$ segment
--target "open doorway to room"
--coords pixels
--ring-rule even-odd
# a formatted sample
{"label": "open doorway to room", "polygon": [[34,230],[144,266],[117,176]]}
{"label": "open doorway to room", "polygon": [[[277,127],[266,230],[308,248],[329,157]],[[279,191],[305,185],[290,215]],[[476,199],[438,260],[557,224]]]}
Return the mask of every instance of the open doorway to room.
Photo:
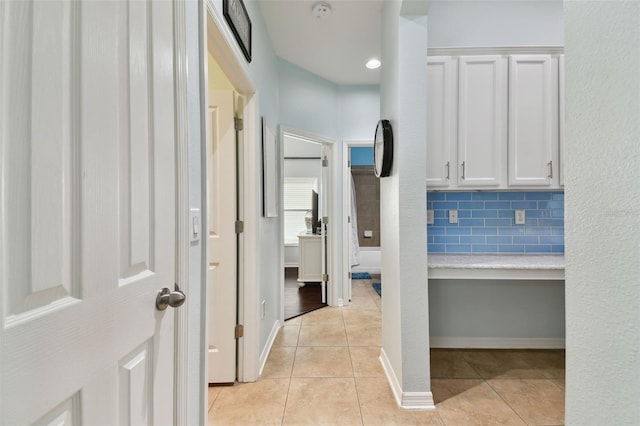
{"label": "open doorway to room", "polygon": [[202,273],[205,278],[201,293],[200,308],[205,314],[206,321],[200,336],[204,350],[205,375],[203,383],[227,383],[256,381],[259,370],[259,314],[257,281],[258,201],[258,150],[255,141],[259,139],[258,98],[254,87],[236,54],[230,50],[221,15],[217,10],[209,8],[204,18],[206,30],[202,45],[202,58],[206,64],[203,77],[203,117],[206,133],[202,149],[202,186],[203,202],[202,223],[205,260]]}
{"label": "open doorway to room", "polygon": [[344,300],[352,300],[352,279],[373,279],[374,289],[381,295],[380,264],[380,192],[379,179],[375,177],[373,166],[373,141],[344,141],[343,160],[343,199],[344,217],[342,242],[343,246],[344,282],[348,284],[344,286]]}
{"label": "open doorway to room", "polygon": [[281,131],[282,151],[283,247],[283,319],[287,320],[328,305],[329,262],[332,239],[329,232],[329,216],[332,193],[330,163],[332,143],[317,137],[287,129]]}

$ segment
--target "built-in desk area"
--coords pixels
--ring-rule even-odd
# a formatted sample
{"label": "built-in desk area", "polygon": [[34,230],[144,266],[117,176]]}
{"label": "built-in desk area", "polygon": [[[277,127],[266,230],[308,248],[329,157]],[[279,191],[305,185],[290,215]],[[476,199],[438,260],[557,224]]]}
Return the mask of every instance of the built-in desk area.
{"label": "built-in desk area", "polygon": [[563,255],[494,255],[488,254],[484,255],[464,254],[429,254],[427,258],[428,266],[428,277],[434,279],[501,279],[524,280],[564,280],[564,268],[565,260]]}
{"label": "built-in desk area", "polygon": [[429,289],[430,346],[434,348],[484,348],[507,349],[519,348],[538,349],[552,349],[563,348],[565,343],[564,273],[565,259],[563,255],[533,254],[529,255],[487,254],[434,254],[427,255]]}

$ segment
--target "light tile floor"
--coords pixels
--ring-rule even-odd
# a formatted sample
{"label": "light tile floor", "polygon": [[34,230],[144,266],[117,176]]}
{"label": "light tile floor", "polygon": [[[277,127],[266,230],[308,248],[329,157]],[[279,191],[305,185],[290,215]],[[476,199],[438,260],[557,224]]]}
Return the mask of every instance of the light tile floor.
{"label": "light tile floor", "polygon": [[436,407],[436,411],[411,411],[398,409],[379,361],[381,342],[381,299],[371,287],[371,280],[353,280],[352,304],[343,308],[326,307],[286,322],[277,337],[261,377],[257,382],[224,387],[209,387],[209,425],[226,425],[270,424],[277,425],[461,425],[561,425],[564,420],[564,351],[528,350],[462,350],[432,349],[431,354],[431,384]]}

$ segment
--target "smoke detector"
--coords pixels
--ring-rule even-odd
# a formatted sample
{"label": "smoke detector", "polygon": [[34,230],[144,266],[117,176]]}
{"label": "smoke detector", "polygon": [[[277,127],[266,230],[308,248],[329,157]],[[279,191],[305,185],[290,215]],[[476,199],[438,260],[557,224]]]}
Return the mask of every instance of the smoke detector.
{"label": "smoke detector", "polygon": [[319,20],[328,18],[331,14],[331,7],[328,3],[324,2],[316,2],[312,7],[312,12],[315,17]]}

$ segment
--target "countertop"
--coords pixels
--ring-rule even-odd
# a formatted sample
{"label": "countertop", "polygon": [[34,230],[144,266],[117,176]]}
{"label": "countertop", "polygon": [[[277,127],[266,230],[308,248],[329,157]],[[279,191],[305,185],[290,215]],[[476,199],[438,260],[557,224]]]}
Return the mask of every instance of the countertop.
{"label": "countertop", "polygon": [[480,255],[470,254],[429,254],[427,258],[429,271],[429,278],[438,279],[514,279],[537,280],[564,280],[564,255],[499,255],[484,254]]}

